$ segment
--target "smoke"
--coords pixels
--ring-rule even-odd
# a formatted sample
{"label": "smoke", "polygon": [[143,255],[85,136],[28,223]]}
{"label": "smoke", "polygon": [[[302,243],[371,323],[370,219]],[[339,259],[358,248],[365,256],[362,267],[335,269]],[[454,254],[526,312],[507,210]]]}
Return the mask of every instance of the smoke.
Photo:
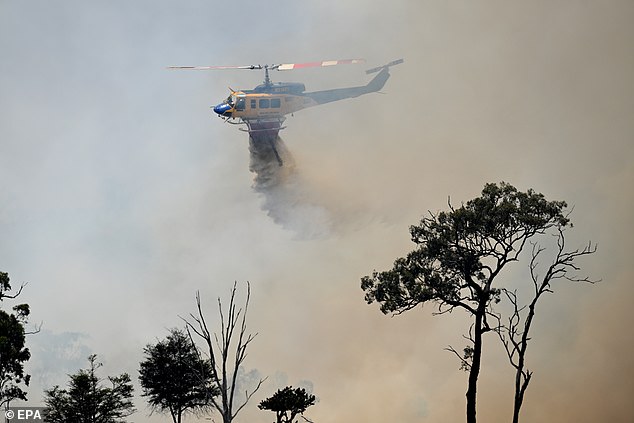
{"label": "smoke", "polygon": [[284,228],[293,232],[298,239],[314,239],[325,238],[330,234],[332,227],[332,217],[326,208],[315,203],[308,197],[305,183],[299,174],[293,157],[283,141],[279,136],[272,137],[267,134],[252,134],[249,138],[250,163],[249,170],[255,174],[252,189],[263,197],[262,208],[273,221]]}
{"label": "smoke", "polygon": [[37,333],[37,343],[30,342],[30,348],[32,355],[32,359],[30,364],[34,378],[34,382],[42,389],[49,389],[67,374],[74,372],[85,365],[86,359],[92,352],[85,343],[90,336],[82,333],[74,332],[55,333],[49,330],[43,330]]}
{"label": "smoke", "polygon": [[[631,422],[634,364],[625,352],[634,346],[631,323],[633,224],[633,138],[634,58],[632,51],[634,2],[435,2],[284,2],[284,14],[259,2],[83,2],[0,2],[0,49],[5,65],[0,73],[0,254],[3,270],[30,284],[23,300],[32,306],[33,318],[53,334],[86,333],[79,341],[40,334],[29,337],[31,374],[30,401],[41,401],[40,372],[45,373],[46,387],[67,382],[67,374],[85,366],[86,348],[104,358],[104,374],[136,373],[143,347],[190,312],[195,290],[213,299],[236,279],[253,282],[252,327],[260,334],[249,353],[248,370],[257,367],[271,384],[276,370],[287,372],[289,383],[309,378],[322,402],[309,410],[313,421],[463,421],[466,376],[443,346],[461,347],[469,324],[459,313],[435,318],[428,308],[390,319],[364,302],[358,278],[386,267],[412,249],[407,228],[427,213],[446,209],[448,195],[455,204],[477,197],[484,183],[505,180],[523,190],[530,188],[575,206],[572,247],[598,241],[600,250],[582,266],[588,275],[606,281],[596,286],[562,286],[540,306],[529,361],[534,373],[522,418],[563,422]],[[272,140],[284,162],[281,168],[269,144],[252,140],[251,175],[244,137],[209,118],[208,102],[227,86],[250,88],[261,76],[246,72],[178,73],[166,71],[164,66],[295,62],[365,56],[369,68],[403,56],[407,62],[394,69],[384,91],[298,112],[284,134],[293,158],[279,138]],[[505,421],[512,401],[512,375],[501,347],[491,340],[484,359],[478,414],[487,422]],[[281,80],[305,83],[312,91],[363,84],[363,67],[341,67],[274,74]],[[257,16],[246,30],[233,31],[231,43],[218,42],[218,29],[227,27],[226,16]],[[255,405],[269,393],[263,388],[239,417],[240,422],[271,422]],[[135,421],[164,421],[164,416],[141,413]],[[70,362],[61,343],[77,343]]]}

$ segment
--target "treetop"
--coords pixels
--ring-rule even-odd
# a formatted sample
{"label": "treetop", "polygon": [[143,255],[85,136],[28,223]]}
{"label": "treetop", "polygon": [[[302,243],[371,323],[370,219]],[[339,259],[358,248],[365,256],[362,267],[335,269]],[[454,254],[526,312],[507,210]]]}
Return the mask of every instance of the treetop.
{"label": "treetop", "polygon": [[516,260],[528,239],[553,227],[563,227],[571,224],[568,216],[564,214],[567,204],[563,201],[547,201],[543,195],[531,189],[521,192],[507,182],[485,184],[480,197],[468,201],[456,209],[449,203],[449,211],[443,211],[423,218],[419,224],[410,226],[411,239],[418,247],[405,257],[396,259],[392,270],[381,272],[374,271],[372,275],[362,278],[361,288],[366,292],[365,298],[368,303],[379,302],[383,313],[400,313],[428,301],[436,301],[440,307],[461,307],[474,314],[473,304],[487,303],[499,298],[499,291],[492,287],[493,280],[506,264]]}

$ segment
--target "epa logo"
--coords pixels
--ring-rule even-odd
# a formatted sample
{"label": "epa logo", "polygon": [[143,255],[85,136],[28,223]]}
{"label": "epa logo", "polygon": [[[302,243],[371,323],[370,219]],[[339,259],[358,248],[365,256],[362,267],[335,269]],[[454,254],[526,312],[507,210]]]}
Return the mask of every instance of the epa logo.
{"label": "epa logo", "polygon": [[28,408],[23,408],[11,407],[4,412],[5,416],[8,421],[13,422],[22,422],[26,423],[33,422],[44,422],[42,415],[43,413],[41,408],[30,407]]}

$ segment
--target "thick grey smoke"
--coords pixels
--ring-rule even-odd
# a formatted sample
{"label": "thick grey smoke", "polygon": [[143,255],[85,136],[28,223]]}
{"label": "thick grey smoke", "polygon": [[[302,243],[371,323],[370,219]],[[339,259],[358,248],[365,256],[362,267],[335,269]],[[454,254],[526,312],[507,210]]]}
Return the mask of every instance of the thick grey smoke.
{"label": "thick grey smoke", "polygon": [[263,197],[262,208],[275,223],[295,233],[298,239],[312,239],[326,237],[330,232],[332,225],[331,216],[327,209],[311,201],[307,196],[305,187],[295,165],[295,161],[283,141],[279,136],[256,135],[252,134],[249,139],[250,163],[249,168],[255,175],[252,188]]}
{"label": "thick grey smoke", "polygon": [[[67,375],[85,366],[87,353],[98,353],[105,375],[137,372],[143,346],[161,337],[191,311],[196,289],[207,299],[222,295],[233,281],[251,280],[254,286],[250,326],[258,334],[245,369],[257,368],[273,384],[277,370],[286,372],[289,383],[310,378],[321,401],[307,416],[315,421],[422,422],[464,421],[465,376],[444,346],[461,347],[469,324],[461,314],[434,317],[428,308],[390,319],[364,302],[358,279],[375,269],[383,270],[412,249],[407,228],[428,211],[446,210],[448,195],[455,204],[477,197],[484,183],[503,180],[575,206],[572,247],[598,241],[600,251],[581,265],[588,275],[605,281],[595,286],[562,285],[540,307],[529,366],[536,371],[528,391],[524,421],[578,422],[631,422],[634,362],[623,353],[634,346],[631,324],[633,225],[633,157],[634,36],[633,1],[587,2],[574,1],[492,2],[333,1],[313,2],[281,1],[278,7],[251,0],[240,2],[97,2],[32,0],[0,2],[0,51],[5,65],[0,73],[0,270],[9,272],[13,280],[30,282],[21,300],[31,305],[34,322],[44,321],[44,332],[30,337],[31,406],[41,404],[42,389],[67,382]],[[394,69],[381,95],[373,94],[303,111],[292,118],[284,137],[294,157],[275,139],[285,164],[280,168],[275,157],[254,156],[250,175],[245,136],[210,118],[208,108],[228,86],[251,89],[260,77],[248,72],[173,73],[164,66],[300,62],[364,56],[370,68],[403,56],[407,63]],[[509,421],[513,377],[502,350],[491,341],[482,375],[478,415],[488,423]],[[277,81],[301,82],[314,91],[364,84],[362,66],[275,73]],[[269,392],[261,390],[236,422],[268,423],[273,419],[256,406]],[[150,416],[140,396],[138,422],[163,422],[165,416]],[[258,16],[241,27],[228,25],[227,16]]]}

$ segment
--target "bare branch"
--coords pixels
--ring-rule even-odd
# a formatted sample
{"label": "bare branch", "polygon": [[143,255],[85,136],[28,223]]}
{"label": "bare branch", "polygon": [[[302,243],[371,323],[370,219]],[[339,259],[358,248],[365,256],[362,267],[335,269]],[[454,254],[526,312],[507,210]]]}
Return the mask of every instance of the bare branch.
{"label": "bare branch", "polygon": [[455,355],[457,356],[461,363],[460,369],[462,370],[469,371],[471,368],[471,363],[466,359],[451,346],[447,346],[444,350],[451,352]]}
{"label": "bare branch", "polygon": [[38,324],[40,325],[35,325],[34,330],[30,331],[25,331],[25,335],[31,335],[36,334],[40,332],[43,325],[43,321],[42,321]]}
{"label": "bare branch", "polygon": [[533,286],[533,296],[531,301],[525,305],[520,306],[516,291],[501,289],[512,307],[511,312],[505,325],[498,317],[499,326],[496,331],[505,349],[510,363],[516,371],[515,378],[515,390],[513,422],[517,423],[526,390],[530,382],[533,373],[526,366],[526,357],[528,344],[531,339],[529,334],[535,314],[536,306],[543,293],[553,293],[551,285],[554,280],[563,279],[575,282],[584,282],[593,283],[597,282],[585,277],[575,275],[581,268],[575,263],[576,259],[596,252],[596,246],[589,243],[582,249],[566,251],[564,229],[560,226],[557,227],[555,256],[550,264],[545,270],[544,275],[540,277],[538,270],[540,256],[546,249],[533,242],[529,267],[530,275]]}
{"label": "bare branch", "polygon": [[234,282],[229,300],[229,305],[225,308],[220,296],[217,300],[220,323],[220,331],[212,334],[208,328],[203,314],[199,291],[196,295],[197,315],[190,314],[190,319],[184,319],[187,325],[188,334],[194,333],[205,342],[212,370],[212,382],[218,389],[220,393],[220,398],[214,400],[213,407],[222,415],[223,423],[230,423],[245,406],[267,378],[259,380],[256,386],[251,392],[247,390],[243,401],[236,407],[234,403],[238,381],[238,373],[245,359],[248,346],[258,334],[248,334],[246,319],[250,297],[250,285],[247,281],[247,293],[244,308],[238,308],[236,302],[237,282]]}
{"label": "bare branch", "polygon": [[1,291],[0,292],[0,300],[4,299],[5,298],[10,299],[14,299],[18,297],[22,292],[24,288],[29,284],[27,283],[21,283],[20,286],[15,294],[8,295],[5,293]]}
{"label": "bare branch", "polygon": [[305,417],[306,416],[301,415],[301,416],[306,422],[310,423],[314,423],[313,421]]}

